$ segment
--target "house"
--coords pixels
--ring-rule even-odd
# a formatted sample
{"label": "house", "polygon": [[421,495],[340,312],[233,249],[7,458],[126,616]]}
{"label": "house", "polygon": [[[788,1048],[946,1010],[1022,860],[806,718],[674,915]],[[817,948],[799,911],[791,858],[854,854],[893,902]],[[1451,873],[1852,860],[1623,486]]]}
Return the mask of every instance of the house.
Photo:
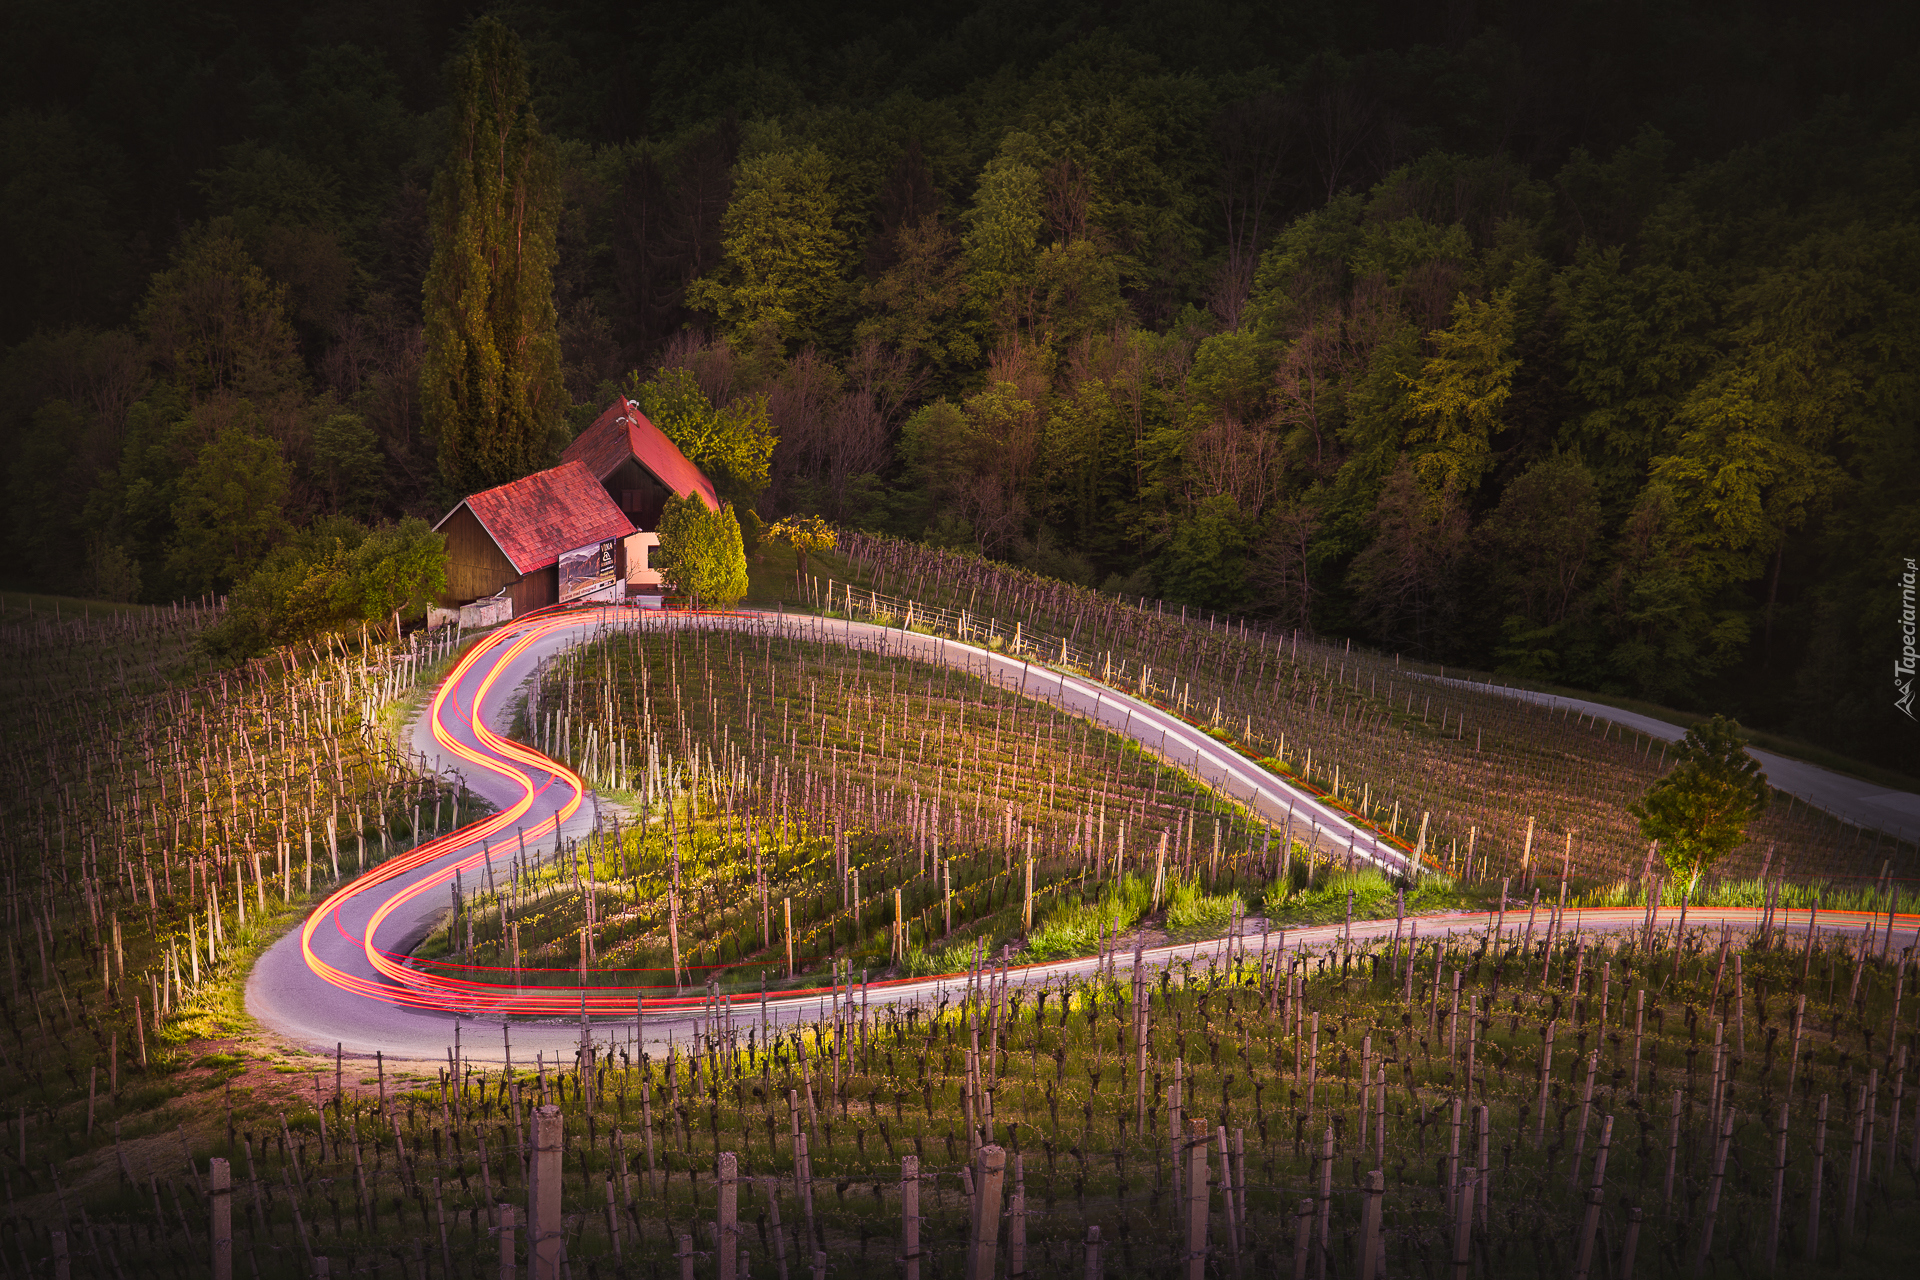
{"label": "house", "polygon": [[623,397],[608,407],[562,454],[563,464],[580,463],[598,480],[608,497],[631,522],[635,531],[626,539],[625,570],[628,595],[658,595],[663,581],[653,562],[658,541],[657,530],[668,493],[684,498],[695,494],[711,510],[718,511],[720,503],[712,483],[638,407]]}
{"label": "house", "polygon": [[434,526],[446,536],[449,557],[447,603],[462,603],[501,595],[510,600],[512,617],[555,603],[621,598],[627,570],[626,549],[636,527],[585,464],[569,460],[556,467],[467,497]]}

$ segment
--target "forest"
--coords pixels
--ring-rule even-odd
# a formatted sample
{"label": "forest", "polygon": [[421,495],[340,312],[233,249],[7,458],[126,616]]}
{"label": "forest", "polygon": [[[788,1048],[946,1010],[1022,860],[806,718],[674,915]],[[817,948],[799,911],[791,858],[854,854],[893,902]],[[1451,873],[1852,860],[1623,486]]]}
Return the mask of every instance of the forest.
{"label": "forest", "polygon": [[[768,523],[793,513],[981,555],[1071,582],[1452,664],[1731,715],[1890,765],[1911,761],[1913,724],[1895,703],[1903,569],[1920,550],[1920,444],[1912,354],[1920,347],[1920,221],[1912,9],[1878,0],[1806,8],[1683,0],[1657,6],[1030,3],[618,5],[336,1],[292,8],[18,2],[0,14],[9,72],[0,89],[0,395],[7,585],[147,603],[266,589],[327,560],[372,617],[391,602],[372,578],[464,494],[544,465],[617,394],[635,395],[676,439],[721,439],[709,464],[737,507]],[[474,270],[459,192],[487,186],[469,143],[495,126],[513,151],[526,252],[501,321],[527,359],[521,397],[482,414],[464,400],[448,292]],[[727,433],[776,442],[763,465],[730,466]]]}

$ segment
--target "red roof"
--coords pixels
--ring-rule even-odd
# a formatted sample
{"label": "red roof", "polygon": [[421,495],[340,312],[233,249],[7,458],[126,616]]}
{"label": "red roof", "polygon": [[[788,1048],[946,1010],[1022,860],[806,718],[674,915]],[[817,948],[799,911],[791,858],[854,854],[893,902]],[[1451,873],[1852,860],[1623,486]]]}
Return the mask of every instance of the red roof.
{"label": "red roof", "polygon": [[[576,461],[565,461],[559,466],[471,496],[462,501],[522,575],[553,565],[562,553],[635,533],[633,525],[586,466]],[[439,528],[460,509],[458,505],[434,527]]]}
{"label": "red roof", "polygon": [[711,481],[680,452],[679,448],[631,402],[620,397],[562,452],[563,461],[584,463],[596,478],[603,481],[631,457],[682,499],[696,492],[710,510],[718,511],[720,503]]}

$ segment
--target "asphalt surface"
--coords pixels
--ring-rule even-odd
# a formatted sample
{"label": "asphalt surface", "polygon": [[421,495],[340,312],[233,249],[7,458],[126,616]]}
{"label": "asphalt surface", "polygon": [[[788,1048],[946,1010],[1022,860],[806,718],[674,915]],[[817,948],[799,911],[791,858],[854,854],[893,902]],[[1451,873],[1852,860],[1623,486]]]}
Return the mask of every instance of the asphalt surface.
{"label": "asphalt surface", "polygon": [[[247,1006],[263,1026],[308,1049],[369,1059],[378,1051],[399,1062],[443,1060],[458,1038],[462,1059],[483,1063],[571,1060],[583,1033],[578,1015],[511,1015],[494,988],[477,995],[399,964],[449,901],[456,866],[472,885],[490,857],[500,875],[523,839],[534,857],[593,830],[597,800],[564,767],[503,739],[516,701],[541,660],[606,630],[635,625],[767,628],[943,663],[1054,703],[1134,739],[1320,849],[1399,869],[1406,855],[1327,804],[1261,769],[1232,748],[1172,715],[1112,688],[974,646],[866,624],[795,616],[697,617],[607,608],[512,624],[478,642],[410,732],[430,768],[458,770],[467,786],[499,811],[343,886],[258,961],[247,985]],[[638,1020],[628,999],[597,988],[590,1034],[596,1043],[661,1047],[695,1033],[706,1013],[698,999],[671,1005],[651,999]],[[1397,926],[1390,920],[1241,936],[1145,952],[1149,967],[1187,960],[1200,965],[1231,950],[1298,949],[1391,936]],[[735,1029],[809,1021],[826,1014],[844,990],[738,1002],[730,1014]],[[867,986],[864,1003],[937,1002],[964,989],[964,975]],[[1567,927],[1589,932],[1641,928],[1644,913],[1634,910],[1569,912]],[[1095,973],[1101,961],[1089,958],[1014,969],[1010,980],[1033,984]],[[1418,936],[1487,929],[1488,915],[1417,917]],[[1754,911],[1693,910],[1687,922],[1750,924]],[[1821,928],[1864,931],[1868,921],[1822,913]],[[1805,929],[1804,913],[1786,923]]]}

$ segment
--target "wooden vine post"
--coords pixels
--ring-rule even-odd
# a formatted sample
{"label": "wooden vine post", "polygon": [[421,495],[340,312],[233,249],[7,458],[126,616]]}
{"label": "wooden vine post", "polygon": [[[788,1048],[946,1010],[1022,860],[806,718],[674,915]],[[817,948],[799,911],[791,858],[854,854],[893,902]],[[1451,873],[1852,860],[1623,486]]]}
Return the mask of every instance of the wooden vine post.
{"label": "wooden vine post", "polygon": [[974,1194],[974,1206],[968,1280],[994,1280],[1002,1194],[1006,1162],[1005,1150],[994,1143],[979,1148],[976,1159],[978,1178]]}
{"label": "wooden vine post", "polygon": [[233,1280],[233,1260],[231,1169],[228,1160],[216,1157],[209,1161],[208,1185],[210,1194],[212,1280]]}
{"label": "wooden vine post", "polygon": [[721,1152],[718,1161],[719,1204],[718,1209],[718,1280],[736,1280],[738,1261],[738,1155],[733,1152]]}
{"label": "wooden vine post", "polygon": [[909,1154],[902,1157],[901,1165],[902,1261],[905,1280],[920,1280],[919,1211],[919,1163],[917,1155]]}
{"label": "wooden vine post", "polygon": [[561,1218],[563,1118],[558,1105],[546,1104],[536,1108],[533,1117],[533,1156],[528,1189],[529,1203],[528,1280],[561,1280],[561,1262],[564,1244]]}
{"label": "wooden vine post", "polygon": [[1205,1118],[1195,1117],[1188,1120],[1185,1147],[1187,1205],[1185,1274],[1188,1280],[1205,1280],[1208,1249],[1208,1227],[1210,1194],[1208,1149],[1210,1136]]}

